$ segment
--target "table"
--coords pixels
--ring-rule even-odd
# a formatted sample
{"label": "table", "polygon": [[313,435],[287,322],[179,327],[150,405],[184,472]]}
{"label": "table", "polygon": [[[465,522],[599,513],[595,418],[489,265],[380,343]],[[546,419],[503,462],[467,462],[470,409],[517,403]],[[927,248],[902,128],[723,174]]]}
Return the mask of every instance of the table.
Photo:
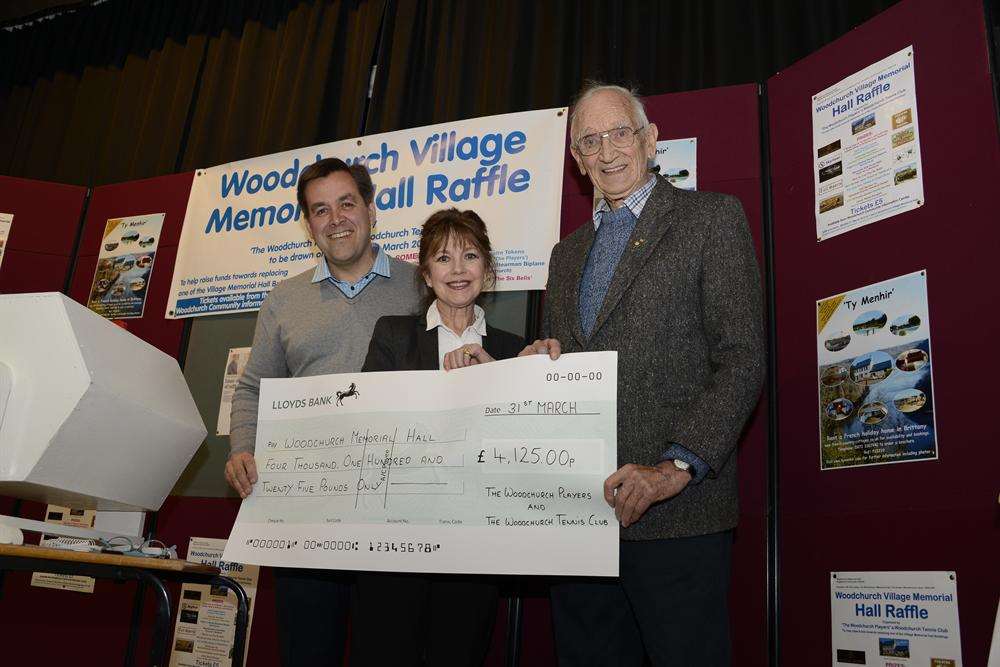
{"label": "table", "polygon": [[[242,667],[249,612],[248,598],[242,586],[231,579],[220,575],[220,570],[215,567],[173,559],[148,558],[115,554],[80,552],[27,545],[0,545],[0,570],[25,571],[39,571],[73,575],[81,575],[118,581],[133,580],[151,587],[156,598],[156,618],[153,630],[153,644],[150,663],[155,667],[164,667],[167,661],[171,628],[171,605],[169,593],[163,583],[164,579],[183,582],[221,586],[233,592],[238,600],[232,662],[233,667]],[[129,652],[125,665],[133,665],[137,628],[134,620],[130,630]]]}

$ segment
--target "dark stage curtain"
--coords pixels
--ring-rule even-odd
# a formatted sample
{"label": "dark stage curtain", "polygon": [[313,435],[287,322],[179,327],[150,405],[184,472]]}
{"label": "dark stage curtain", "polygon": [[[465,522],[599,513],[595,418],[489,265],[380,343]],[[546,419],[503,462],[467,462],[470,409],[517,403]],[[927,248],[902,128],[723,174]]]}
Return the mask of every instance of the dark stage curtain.
{"label": "dark stage curtain", "polygon": [[360,127],[368,83],[368,73],[382,15],[382,3],[346,0],[319,2],[271,1],[172,1],[112,0],[0,35],[0,170],[5,174],[85,185],[98,185],[176,172],[356,135]]}
{"label": "dark stage curtain", "polygon": [[[723,0],[298,0],[109,0],[95,7],[82,2],[52,18],[0,32],[0,173],[84,185],[98,185],[181,171],[356,135],[470,117],[567,104],[584,79],[594,77],[637,86],[645,95],[762,80],[892,4],[894,0],[761,0],[742,2]],[[366,107],[370,65],[379,62],[372,102]]]}
{"label": "dark stage curtain", "polygon": [[617,0],[389,0],[381,63],[368,131],[380,131],[470,117],[568,104],[585,79],[595,78],[636,87],[646,95],[766,80],[771,75],[893,4],[896,0],[762,0],[739,2],[720,0],[621,1]]}

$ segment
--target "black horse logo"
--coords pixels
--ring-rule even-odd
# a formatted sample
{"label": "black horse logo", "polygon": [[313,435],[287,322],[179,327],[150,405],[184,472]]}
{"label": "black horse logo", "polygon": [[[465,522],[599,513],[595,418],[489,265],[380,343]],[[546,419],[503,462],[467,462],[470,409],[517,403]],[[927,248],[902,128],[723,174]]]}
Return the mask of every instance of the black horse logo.
{"label": "black horse logo", "polygon": [[360,396],[360,394],[356,387],[356,383],[351,383],[349,387],[346,391],[336,391],[337,398],[336,405],[340,406],[344,405],[342,404],[343,399],[352,396],[356,398]]}

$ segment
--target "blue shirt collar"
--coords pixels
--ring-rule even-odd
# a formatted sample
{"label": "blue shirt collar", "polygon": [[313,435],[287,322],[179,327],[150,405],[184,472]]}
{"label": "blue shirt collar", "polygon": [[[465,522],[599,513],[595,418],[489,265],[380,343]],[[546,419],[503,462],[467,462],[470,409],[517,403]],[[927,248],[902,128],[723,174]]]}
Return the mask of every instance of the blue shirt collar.
{"label": "blue shirt collar", "polygon": [[370,271],[354,283],[338,279],[331,274],[325,258],[321,258],[314,272],[312,282],[321,284],[325,281],[339,290],[346,298],[351,299],[356,297],[379,276],[390,278],[390,260],[378,244],[373,244],[372,248],[375,255],[375,260]]}
{"label": "blue shirt collar", "polygon": [[[650,174],[647,181],[624,200],[623,205],[628,207],[632,212],[637,221],[649,197],[657,182],[656,177]],[[604,211],[610,210],[610,206],[606,200],[602,198],[596,207],[593,213],[593,222],[595,229],[599,227],[602,217]]]}
{"label": "blue shirt collar", "polygon": [[[368,275],[375,274],[386,278],[390,278],[390,262],[388,256],[379,244],[373,243],[372,248],[375,253],[375,261]],[[336,278],[330,272],[325,256],[321,256],[314,271],[313,277],[311,282],[316,283],[325,280],[330,280],[336,283],[347,283]]]}

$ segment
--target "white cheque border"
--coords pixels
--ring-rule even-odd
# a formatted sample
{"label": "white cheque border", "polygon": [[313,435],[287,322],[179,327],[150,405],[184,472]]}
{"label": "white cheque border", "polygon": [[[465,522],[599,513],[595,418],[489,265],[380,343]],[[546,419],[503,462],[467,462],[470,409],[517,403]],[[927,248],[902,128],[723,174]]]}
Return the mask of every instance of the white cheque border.
{"label": "white cheque border", "polygon": [[[591,530],[562,531],[555,537],[549,529],[532,527],[452,526],[329,524],[268,525],[238,523],[229,538],[224,555],[226,561],[249,562],[262,565],[367,571],[521,575],[596,576],[619,576],[619,547],[617,523]],[[615,539],[600,539],[600,533],[614,530]],[[430,545],[431,550],[421,550],[423,545]]]}

